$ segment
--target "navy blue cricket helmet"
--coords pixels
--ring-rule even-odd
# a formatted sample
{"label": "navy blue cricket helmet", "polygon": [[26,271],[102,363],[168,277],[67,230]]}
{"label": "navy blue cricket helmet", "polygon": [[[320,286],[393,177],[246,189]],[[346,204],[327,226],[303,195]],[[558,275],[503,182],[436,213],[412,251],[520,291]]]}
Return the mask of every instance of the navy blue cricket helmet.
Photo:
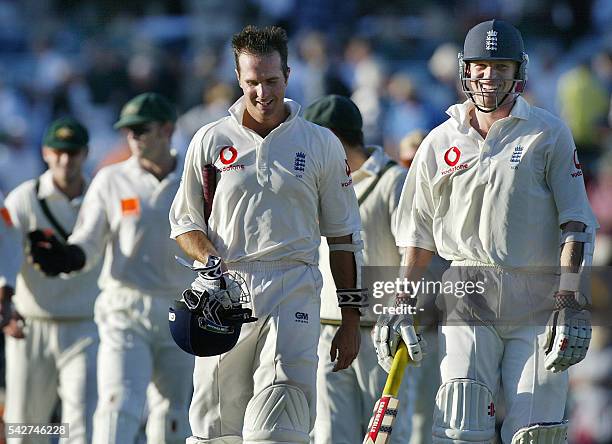
{"label": "navy blue cricket helmet", "polygon": [[231,325],[222,325],[214,322],[202,312],[191,311],[183,301],[174,301],[174,305],[169,308],[169,327],[173,338],[176,343],[181,349],[190,354],[202,357],[219,355],[228,351],[234,347],[238,340],[241,330],[242,323],[238,323]]}

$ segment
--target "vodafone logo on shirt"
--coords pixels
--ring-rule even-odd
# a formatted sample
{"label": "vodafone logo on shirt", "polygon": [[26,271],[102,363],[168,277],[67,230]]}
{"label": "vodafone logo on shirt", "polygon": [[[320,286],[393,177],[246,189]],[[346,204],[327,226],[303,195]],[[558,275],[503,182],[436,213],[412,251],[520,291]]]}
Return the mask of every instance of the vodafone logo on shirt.
{"label": "vodafone logo on shirt", "polygon": [[573,162],[575,167],[577,171],[574,172],[569,175],[574,178],[582,176],[581,165],[578,160],[577,151],[577,149],[574,149],[573,156]]}
{"label": "vodafone logo on shirt", "polygon": [[348,178],[348,180],[344,182],[341,182],[341,186],[344,187],[348,187],[352,185],[351,170],[350,165],[349,167],[348,161],[349,160],[345,159],[345,171]]}
{"label": "vodafone logo on shirt", "polygon": [[225,165],[230,165],[236,161],[238,155],[238,151],[232,146],[224,146],[221,150],[219,155],[221,162]]}
{"label": "vodafone logo on shirt", "polygon": [[460,150],[455,146],[452,146],[445,152],[444,159],[447,165],[451,166],[451,167],[456,165],[459,161],[461,154]]}
{"label": "vodafone logo on shirt", "polygon": [[458,147],[452,146],[445,152],[444,156],[444,160],[446,164],[450,167],[445,170],[441,171],[441,175],[446,175],[457,171],[464,170],[468,169],[468,163],[466,162],[458,164],[461,157],[461,152]]}
{"label": "vodafone logo on shirt", "polygon": [[218,169],[221,173],[233,171],[237,171],[244,170],[245,166],[244,164],[233,164],[236,162],[238,155],[238,151],[235,147],[231,146],[223,146],[219,153],[219,159],[223,165]]}

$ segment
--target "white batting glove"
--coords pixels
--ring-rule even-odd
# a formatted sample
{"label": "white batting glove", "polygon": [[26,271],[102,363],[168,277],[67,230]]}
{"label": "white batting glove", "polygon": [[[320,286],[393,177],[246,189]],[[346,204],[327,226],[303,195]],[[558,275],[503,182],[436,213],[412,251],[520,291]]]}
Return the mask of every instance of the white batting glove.
{"label": "white batting glove", "polygon": [[544,347],[546,355],[545,362],[545,369],[555,373],[562,371],[583,360],[587,353],[592,333],[591,322],[591,313],[580,306],[575,299],[574,294],[558,292],[555,296],[556,306],[548,322],[546,329],[546,343]]}
{"label": "white batting glove", "polygon": [[410,358],[409,364],[419,366],[421,361],[426,353],[427,343],[421,335],[416,332],[413,321],[412,315],[397,315],[381,314],[372,332],[372,335],[379,365],[388,373],[390,371],[394,356],[398,348],[400,339],[406,344]]}
{"label": "white batting glove", "polygon": [[205,266],[196,268],[197,276],[191,285],[191,289],[196,292],[202,293],[207,292],[211,298],[217,301],[226,309],[240,307],[242,303],[241,297],[243,293],[243,289],[240,282],[237,281],[235,276],[229,273],[224,273],[221,269],[221,258],[214,256],[209,256],[208,262]]}

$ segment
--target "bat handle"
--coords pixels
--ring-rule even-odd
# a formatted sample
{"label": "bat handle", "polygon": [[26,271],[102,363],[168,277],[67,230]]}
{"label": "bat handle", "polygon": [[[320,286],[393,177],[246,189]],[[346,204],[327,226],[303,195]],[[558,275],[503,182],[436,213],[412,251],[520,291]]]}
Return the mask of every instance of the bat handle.
{"label": "bat handle", "polygon": [[[391,375],[403,375],[405,369],[409,361],[409,357],[407,348],[404,342],[400,340],[398,347],[393,360],[392,366],[389,373]],[[402,377],[389,377],[387,380],[383,390],[383,395],[389,395],[394,397],[398,396],[399,391],[402,380]]]}

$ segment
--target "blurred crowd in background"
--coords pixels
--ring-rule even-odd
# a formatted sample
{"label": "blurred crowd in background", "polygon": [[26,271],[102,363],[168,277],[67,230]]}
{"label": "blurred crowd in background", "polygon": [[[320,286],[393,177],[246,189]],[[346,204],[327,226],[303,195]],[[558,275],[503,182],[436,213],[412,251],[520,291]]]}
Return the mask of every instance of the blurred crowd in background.
{"label": "blurred crowd in background", "polygon": [[[366,142],[382,145],[393,158],[409,157],[425,134],[444,120],[446,107],[464,99],[458,88],[458,54],[466,31],[476,23],[495,17],[508,20],[522,30],[529,56],[526,100],[563,118],[572,129],[585,176],[589,197],[601,227],[598,235],[595,265],[612,265],[612,115],[610,108],[612,81],[612,0],[477,0],[473,1],[361,0],[133,0],[47,0],[0,0],[0,189],[5,195],[20,183],[44,171],[40,150],[42,135],[50,121],[67,113],[80,119],[90,131],[91,140],[87,171],[92,175],[102,166],[130,156],[123,135],[112,128],[122,105],[132,96],[145,91],[158,91],[174,101],[180,113],[174,143],[175,149],[184,153],[193,134],[204,125],[226,114],[229,106],[240,96],[229,39],[246,24],[277,24],[289,31],[291,73],[287,95],[305,107],[322,94],[336,93],[352,97],[363,113]],[[573,422],[571,442],[584,443],[612,442],[612,349],[609,328],[596,329],[592,352],[572,373],[573,393],[570,410]]]}

